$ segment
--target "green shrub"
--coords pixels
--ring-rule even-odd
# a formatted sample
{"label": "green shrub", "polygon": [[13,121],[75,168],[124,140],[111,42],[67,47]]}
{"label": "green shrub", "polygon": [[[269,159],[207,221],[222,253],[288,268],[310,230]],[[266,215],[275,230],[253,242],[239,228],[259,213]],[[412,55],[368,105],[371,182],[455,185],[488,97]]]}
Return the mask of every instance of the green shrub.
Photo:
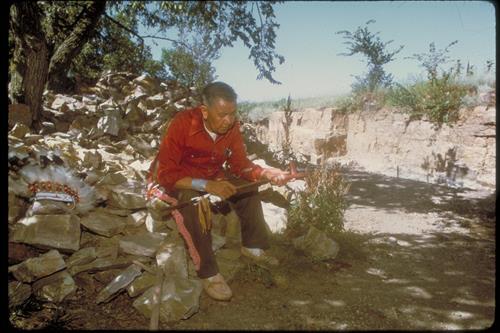
{"label": "green shrub", "polygon": [[295,197],[292,201],[288,211],[287,233],[292,236],[305,233],[311,225],[326,233],[328,235],[333,235],[344,230],[343,218],[346,207],[346,202],[344,197],[349,188],[349,184],[347,184],[337,168],[333,169],[329,169],[322,167],[309,173],[306,179],[306,190],[295,192]]}
{"label": "green shrub", "polygon": [[413,119],[419,119],[425,116],[432,122],[438,125],[445,123],[451,123],[457,120],[459,110],[462,105],[462,100],[471,86],[458,83],[453,80],[449,74],[446,74],[441,77],[422,82],[418,82],[412,85],[406,87],[399,84],[394,86],[389,92],[387,98],[387,103],[390,105],[400,107],[405,111],[409,113]]}
{"label": "green shrub", "polygon": [[363,101],[361,97],[361,95],[352,93],[346,96],[339,97],[335,103],[335,107],[339,112],[344,113],[349,113],[364,109],[363,108]]}

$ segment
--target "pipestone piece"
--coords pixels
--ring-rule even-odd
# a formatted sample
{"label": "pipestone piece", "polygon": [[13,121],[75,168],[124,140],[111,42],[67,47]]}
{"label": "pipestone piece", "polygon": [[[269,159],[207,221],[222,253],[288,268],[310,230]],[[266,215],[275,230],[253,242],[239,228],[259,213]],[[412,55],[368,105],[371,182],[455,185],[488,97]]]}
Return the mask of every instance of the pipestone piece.
{"label": "pipestone piece", "polygon": [[135,278],[141,275],[141,267],[135,264],[132,264],[125,270],[116,277],[114,278],[112,282],[107,285],[97,296],[96,303],[100,303],[108,301],[113,297],[116,293],[125,288],[131,283],[133,282]]}
{"label": "pipestone piece", "polygon": [[66,268],[66,265],[60,253],[56,250],[52,250],[36,258],[31,258],[26,260],[19,264],[9,267],[9,272],[13,274],[16,279],[23,282],[31,282]]}

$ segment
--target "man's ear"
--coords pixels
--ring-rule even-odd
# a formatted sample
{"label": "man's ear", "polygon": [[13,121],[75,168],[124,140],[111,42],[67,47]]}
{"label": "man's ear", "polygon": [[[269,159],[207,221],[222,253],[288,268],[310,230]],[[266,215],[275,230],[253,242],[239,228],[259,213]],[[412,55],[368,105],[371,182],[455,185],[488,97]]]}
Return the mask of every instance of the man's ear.
{"label": "man's ear", "polygon": [[202,115],[204,120],[207,120],[208,116],[208,109],[206,105],[202,104],[200,108],[201,108]]}

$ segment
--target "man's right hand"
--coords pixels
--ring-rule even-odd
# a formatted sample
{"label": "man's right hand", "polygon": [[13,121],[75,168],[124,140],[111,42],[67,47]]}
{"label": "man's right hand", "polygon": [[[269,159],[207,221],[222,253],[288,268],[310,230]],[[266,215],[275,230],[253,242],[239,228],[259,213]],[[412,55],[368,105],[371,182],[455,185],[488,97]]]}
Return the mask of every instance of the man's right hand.
{"label": "man's right hand", "polygon": [[206,185],[206,188],[205,188],[208,193],[216,195],[222,198],[222,199],[226,199],[237,193],[237,191],[236,186],[227,181],[222,181],[209,180]]}

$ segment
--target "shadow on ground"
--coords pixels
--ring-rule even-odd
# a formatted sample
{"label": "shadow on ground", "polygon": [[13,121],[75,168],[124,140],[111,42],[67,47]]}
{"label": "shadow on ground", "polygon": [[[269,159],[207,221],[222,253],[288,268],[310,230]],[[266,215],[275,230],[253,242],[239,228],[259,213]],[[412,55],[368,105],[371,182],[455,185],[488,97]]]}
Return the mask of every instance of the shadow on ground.
{"label": "shadow on ground", "polygon": [[372,206],[378,209],[401,209],[410,213],[448,212],[469,218],[476,217],[487,220],[496,220],[496,191],[486,197],[478,198],[471,198],[465,197],[476,191],[465,188],[453,188],[441,185],[368,173],[366,172],[349,170],[344,173],[345,178],[351,185],[347,198],[349,204]]}

